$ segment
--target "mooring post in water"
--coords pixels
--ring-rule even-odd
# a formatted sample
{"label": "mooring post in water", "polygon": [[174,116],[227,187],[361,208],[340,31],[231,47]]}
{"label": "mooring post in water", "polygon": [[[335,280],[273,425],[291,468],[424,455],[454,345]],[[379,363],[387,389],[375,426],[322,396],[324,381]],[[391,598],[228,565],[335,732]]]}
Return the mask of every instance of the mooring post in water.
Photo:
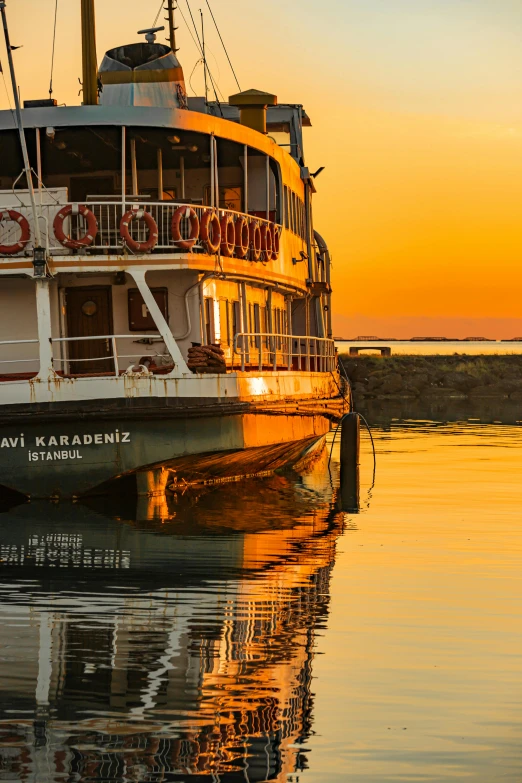
{"label": "mooring post in water", "polygon": [[341,422],[340,461],[340,497],[342,511],[356,514],[359,510],[359,463],[360,441],[360,419],[358,414],[353,412],[345,415]]}

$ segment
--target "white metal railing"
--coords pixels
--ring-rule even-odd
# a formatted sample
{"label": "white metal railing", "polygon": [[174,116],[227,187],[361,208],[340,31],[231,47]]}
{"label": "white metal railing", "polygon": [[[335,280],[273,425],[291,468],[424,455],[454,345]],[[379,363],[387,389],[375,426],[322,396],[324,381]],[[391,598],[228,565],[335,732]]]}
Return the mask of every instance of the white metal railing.
{"label": "white metal railing", "polygon": [[[216,212],[220,221],[225,214],[230,215],[235,222],[238,218],[246,218],[248,223],[268,224],[280,235],[282,226],[263,218],[226,209],[216,208],[182,202],[169,201],[155,202],[130,200],[124,204],[116,199],[112,200],[82,202],[95,214],[98,226],[96,237],[87,249],[98,253],[123,252],[124,242],[120,232],[120,222],[125,211],[133,209],[146,211],[151,214],[158,228],[158,240],[153,251],[168,252],[176,251],[177,246],[172,237],[171,226],[173,214],[180,206],[189,207],[195,210],[200,223],[204,212],[209,211]],[[69,255],[77,252],[62,245],[54,234],[53,225],[56,214],[68,204],[57,202],[38,205],[38,209],[41,215],[41,230],[44,243],[52,254],[61,255]],[[73,214],[64,220],[64,233],[76,240],[86,235],[87,229],[85,218],[79,214]],[[19,241],[21,234],[19,224],[13,221],[4,220],[0,222],[0,245],[13,245]],[[145,221],[136,219],[129,223],[128,227],[131,238],[137,242],[146,242],[148,237]],[[30,208],[15,202],[11,207],[2,207],[0,211],[5,212],[12,209],[26,217],[32,226],[32,218]],[[180,231],[182,239],[190,239],[190,224],[188,219],[183,218],[180,223]],[[13,255],[23,255],[32,250],[34,233],[31,229],[31,237],[25,248]],[[199,237],[191,249],[195,252],[205,252]],[[247,259],[253,254],[250,249]],[[86,249],[78,252],[86,253]]]}
{"label": "white metal railing", "polygon": [[244,332],[235,335],[233,347],[234,355],[239,355],[242,372],[248,367],[256,366],[259,370],[269,367],[274,370],[280,369],[322,372],[329,372],[335,370],[336,364],[335,343],[332,339],[309,336],[300,336],[260,332],[250,333]]}
{"label": "white metal railing", "polygon": [[[83,337],[74,337],[52,338],[50,342],[60,348],[70,344],[88,341],[105,343],[106,351],[103,355],[92,357],[73,356],[71,350],[64,353],[60,349],[60,356],[53,351],[53,362],[64,375],[78,375],[89,374],[89,363],[98,362],[107,362],[107,368],[104,373],[118,375],[128,369],[129,365],[137,365],[142,358],[152,359],[155,365],[154,369],[172,367],[173,363],[170,354],[154,352],[151,345],[143,344],[140,350],[131,352],[124,347],[118,351],[117,340],[125,340],[134,343],[144,340],[148,341],[153,340],[157,341],[164,345],[163,341],[155,335],[135,335],[99,335]],[[0,358],[0,375],[2,365],[33,363],[38,368],[39,359],[37,355],[31,358],[18,357],[6,359]],[[0,341],[0,349],[5,346],[39,345],[37,339],[19,340]],[[85,366],[85,374],[77,369],[77,365]]]}

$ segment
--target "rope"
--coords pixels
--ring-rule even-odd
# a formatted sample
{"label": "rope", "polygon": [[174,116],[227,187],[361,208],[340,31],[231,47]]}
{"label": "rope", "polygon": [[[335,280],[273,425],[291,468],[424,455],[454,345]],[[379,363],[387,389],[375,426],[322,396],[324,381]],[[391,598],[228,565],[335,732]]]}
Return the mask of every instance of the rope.
{"label": "rope", "polygon": [[54,70],[55,48],[56,38],[57,22],[58,0],[55,0],[54,28],[53,33],[52,55],[51,62],[51,71],[50,76],[49,95],[51,99],[53,90],[53,74]]}
{"label": "rope", "polygon": [[216,86],[210,69],[208,65],[200,38],[197,29],[190,6],[188,0],[185,0],[192,22],[198,43],[200,52],[203,58],[205,67],[208,71],[209,76],[211,81],[217,103],[220,110],[221,116],[224,117],[220,102],[218,96]]}
{"label": "rope", "polygon": [[160,15],[163,9],[163,4],[164,0],[161,0],[160,7],[152,25],[152,28],[155,28],[158,21]]}
{"label": "rope", "polygon": [[218,26],[211,8],[210,5],[209,0],[206,1],[208,7],[221,42],[234,77],[239,90],[241,93],[241,88],[237,77],[227,50],[222,37]]}

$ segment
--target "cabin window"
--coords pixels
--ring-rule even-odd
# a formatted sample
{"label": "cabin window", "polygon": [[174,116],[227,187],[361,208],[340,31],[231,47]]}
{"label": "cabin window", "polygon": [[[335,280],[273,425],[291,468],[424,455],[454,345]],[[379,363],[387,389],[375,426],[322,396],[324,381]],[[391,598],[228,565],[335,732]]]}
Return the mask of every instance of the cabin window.
{"label": "cabin window", "polygon": [[297,226],[296,203],[296,195],[292,190],[291,195],[291,225],[293,233],[297,233]]}
{"label": "cabin window", "polygon": [[[261,308],[259,304],[255,303],[253,308],[254,314],[254,332],[258,335],[262,331],[261,324]],[[256,336],[255,341],[256,346],[259,350],[261,346],[261,342],[262,338]]]}
{"label": "cabin window", "polygon": [[233,338],[242,331],[241,328],[241,324],[240,301],[233,301],[231,304],[231,313],[232,335]]}
{"label": "cabin window", "polygon": [[[146,331],[158,331],[157,327],[145,303],[141,294],[137,288],[132,288],[128,290],[128,310],[129,330],[137,332]],[[168,323],[169,318],[168,307],[168,288],[151,288],[151,292],[163,316]]]}
{"label": "cabin window", "polygon": [[288,188],[285,184],[284,189],[284,222],[285,228],[289,229],[289,193]]}
{"label": "cabin window", "polygon": [[220,339],[221,344],[231,345],[230,344],[229,313],[228,300],[224,299],[219,299]]}
{"label": "cabin window", "polygon": [[204,300],[205,330],[205,334],[206,344],[210,344],[214,342],[214,314],[213,299],[207,296]]}

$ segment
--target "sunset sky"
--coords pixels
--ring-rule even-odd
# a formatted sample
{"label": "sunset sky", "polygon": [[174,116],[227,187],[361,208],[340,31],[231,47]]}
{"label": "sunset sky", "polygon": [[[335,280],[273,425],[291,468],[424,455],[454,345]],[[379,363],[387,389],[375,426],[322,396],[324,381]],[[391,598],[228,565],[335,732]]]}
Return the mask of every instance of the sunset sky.
{"label": "sunset sky", "polygon": [[[213,0],[212,4],[243,89],[254,87],[276,93],[282,102],[303,102],[314,127],[306,131],[307,162],[312,170],[326,166],[317,183],[314,223],[330,244],[334,262],[335,334],[397,336],[427,335],[511,337],[522,334],[522,33],[522,2],[516,0],[288,0]],[[12,42],[23,47],[14,54],[23,98],[46,97],[48,90],[55,0],[7,0]],[[59,0],[54,95],[59,102],[78,103],[78,78],[81,74],[80,0]],[[160,0],[97,0],[98,59],[107,48],[137,39],[136,31],[153,23]],[[209,17],[207,24],[209,59],[225,97],[237,90]],[[180,17],[179,56],[187,81],[199,56]],[[197,67],[191,81],[196,92],[202,93],[202,72]],[[203,0],[189,0],[194,13],[206,6]],[[6,91],[0,79],[0,106],[7,107]],[[2,42],[0,56],[7,66]],[[186,16],[186,0],[179,1]]]}

